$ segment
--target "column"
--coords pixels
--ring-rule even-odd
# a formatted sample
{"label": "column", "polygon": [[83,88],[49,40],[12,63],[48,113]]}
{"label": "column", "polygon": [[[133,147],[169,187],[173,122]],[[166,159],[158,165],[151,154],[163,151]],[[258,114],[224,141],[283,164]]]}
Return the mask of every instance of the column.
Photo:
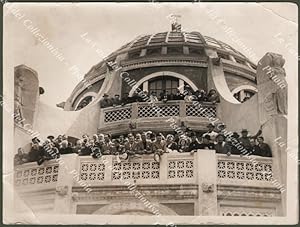
{"label": "column", "polygon": [[72,189],[74,180],[77,176],[77,172],[79,175],[78,162],[79,159],[77,154],[68,154],[66,155],[62,155],[58,162],[59,162],[58,181],[57,181],[55,197],[54,206],[54,213],[59,214],[67,214],[72,212]]}
{"label": "column", "polygon": [[217,168],[216,155],[214,151],[210,150],[199,150],[195,155],[195,160],[197,164],[196,167],[197,174],[198,180],[197,178],[198,190],[198,202],[196,211],[199,211],[194,215],[207,216],[216,216],[218,212],[217,211]]}
{"label": "column", "polygon": [[148,91],[148,81],[145,81],[143,84],[143,91]]}
{"label": "column", "polygon": [[179,79],[179,87],[178,87],[181,93],[184,91],[184,81],[181,79]]}

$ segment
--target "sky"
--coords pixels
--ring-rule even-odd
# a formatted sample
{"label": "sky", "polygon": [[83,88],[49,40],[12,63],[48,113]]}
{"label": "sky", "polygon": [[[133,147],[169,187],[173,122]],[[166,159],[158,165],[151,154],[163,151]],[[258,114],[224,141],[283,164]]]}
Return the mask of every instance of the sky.
{"label": "sky", "polygon": [[[151,34],[159,32],[170,31],[171,27],[168,15],[177,14],[181,15],[180,21],[183,31],[198,31],[203,35],[211,36],[228,44],[246,55],[240,45],[221,28],[207,13],[207,7],[213,9],[226,25],[232,28],[238,38],[260,58],[267,52],[275,52],[283,55],[286,60],[285,67],[289,83],[298,84],[297,79],[298,72],[297,66],[298,54],[294,54],[298,49],[298,18],[297,5],[290,3],[200,3],[193,3],[116,3],[17,3],[7,4],[4,13],[4,65],[7,78],[13,78],[13,71],[15,66],[22,64],[32,68],[38,72],[40,85],[45,89],[45,93],[41,96],[41,101],[53,106],[67,99],[75,87],[92,66],[100,62],[103,58],[140,35]],[[62,62],[41,43],[36,38],[27,27],[30,22],[61,54],[66,59]],[[96,44],[97,49],[80,37],[84,34]],[[75,65],[81,73],[75,74],[69,69]],[[23,17],[18,18],[13,12],[12,7]]]}

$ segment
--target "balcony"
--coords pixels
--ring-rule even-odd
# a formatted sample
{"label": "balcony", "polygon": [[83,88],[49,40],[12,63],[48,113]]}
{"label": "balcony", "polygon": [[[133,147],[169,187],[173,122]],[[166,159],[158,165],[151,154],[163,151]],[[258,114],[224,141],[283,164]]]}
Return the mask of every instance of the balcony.
{"label": "balcony", "polygon": [[125,106],[110,107],[101,109],[100,118],[99,131],[107,133],[113,133],[128,132],[130,123],[134,126],[134,130],[138,131],[143,130],[152,130],[169,131],[174,130],[169,126],[172,122],[167,120],[173,117],[178,127],[182,124],[179,122],[185,122],[185,126],[187,126],[193,130],[206,130],[206,127],[209,121],[207,116],[214,117],[218,116],[218,109],[216,104],[208,103],[205,102],[198,106],[193,104],[192,102],[186,102],[182,100],[173,100],[166,103],[160,102],[151,105],[147,102],[139,102],[125,105]]}
{"label": "balcony", "polygon": [[[266,158],[255,156],[256,164],[244,157],[217,154],[212,150],[199,150],[195,153],[170,153],[162,155],[160,163],[155,162],[152,155],[144,155],[133,160],[118,163],[115,156],[104,156],[99,159],[88,157],[78,156],[74,154],[63,155],[59,161],[52,160],[38,166],[34,162],[15,167],[15,187],[25,201],[30,193],[30,200],[34,200],[34,196],[41,198],[41,194],[47,194],[47,198],[38,200],[45,206],[52,207],[52,211],[74,213],[77,206],[91,206],[88,204],[104,204],[117,203],[123,200],[129,202],[135,199],[127,185],[136,185],[141,192],[151,201],[156,201],[160,204],[177,203],[191,206],[193,211],[192,215],[227,215],[227,211],[234,208],[227,205],[226,201],[237,201],[244,196],[250,214],[253,204],[259,210],[265,210],[269,216],[279,215],[279,207],[281,198],[279,190],[272,184],[272,179],[277,177],[273,175],[273,165],[272,158]],[[39,210],[33,206],[32,210]],[[54,200],[49,200],[50,196]],[[52,204],[43,204],[48,202]]]}

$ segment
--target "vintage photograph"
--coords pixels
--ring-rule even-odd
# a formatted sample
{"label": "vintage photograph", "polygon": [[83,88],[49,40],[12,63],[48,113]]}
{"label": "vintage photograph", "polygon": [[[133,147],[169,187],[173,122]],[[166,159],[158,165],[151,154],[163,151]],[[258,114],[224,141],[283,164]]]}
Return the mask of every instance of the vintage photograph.
{"label": "vintage photograph", "polygon": [[3,213],[3,222],[8,224],[161,224],[169,227],[184,224],[298,224],[298,6],[293,3],[212,3],[195,2],[186,3],[160,3],[156,2],[132,3],[5,3],[4,8],[3,44],[4,54],[3,93],[1,99],[1,106],[3,110]]}

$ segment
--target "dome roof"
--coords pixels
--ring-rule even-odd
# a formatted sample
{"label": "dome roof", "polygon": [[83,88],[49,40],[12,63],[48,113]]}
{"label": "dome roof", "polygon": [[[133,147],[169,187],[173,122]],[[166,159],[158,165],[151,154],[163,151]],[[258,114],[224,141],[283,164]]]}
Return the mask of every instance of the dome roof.
{"label": "dome roof", "polygon": [[221,41],[215,39],[211,37],[205,36],[198,32],[192,31],[194,32],[174,31],[167,32],[163,32],[150,35],[146,35],[138,37],[132,41],[124,45],[119,49],[111,54],[108,58],[112,57],[119,53],[132,51],[136,49],[144,48],[148,48],[153,46],[174,45],[184,45],[209,47],[226,52],[230,52],[228,53],[239,57],[244,60],[251,62],[247,57],[227,44]]}

